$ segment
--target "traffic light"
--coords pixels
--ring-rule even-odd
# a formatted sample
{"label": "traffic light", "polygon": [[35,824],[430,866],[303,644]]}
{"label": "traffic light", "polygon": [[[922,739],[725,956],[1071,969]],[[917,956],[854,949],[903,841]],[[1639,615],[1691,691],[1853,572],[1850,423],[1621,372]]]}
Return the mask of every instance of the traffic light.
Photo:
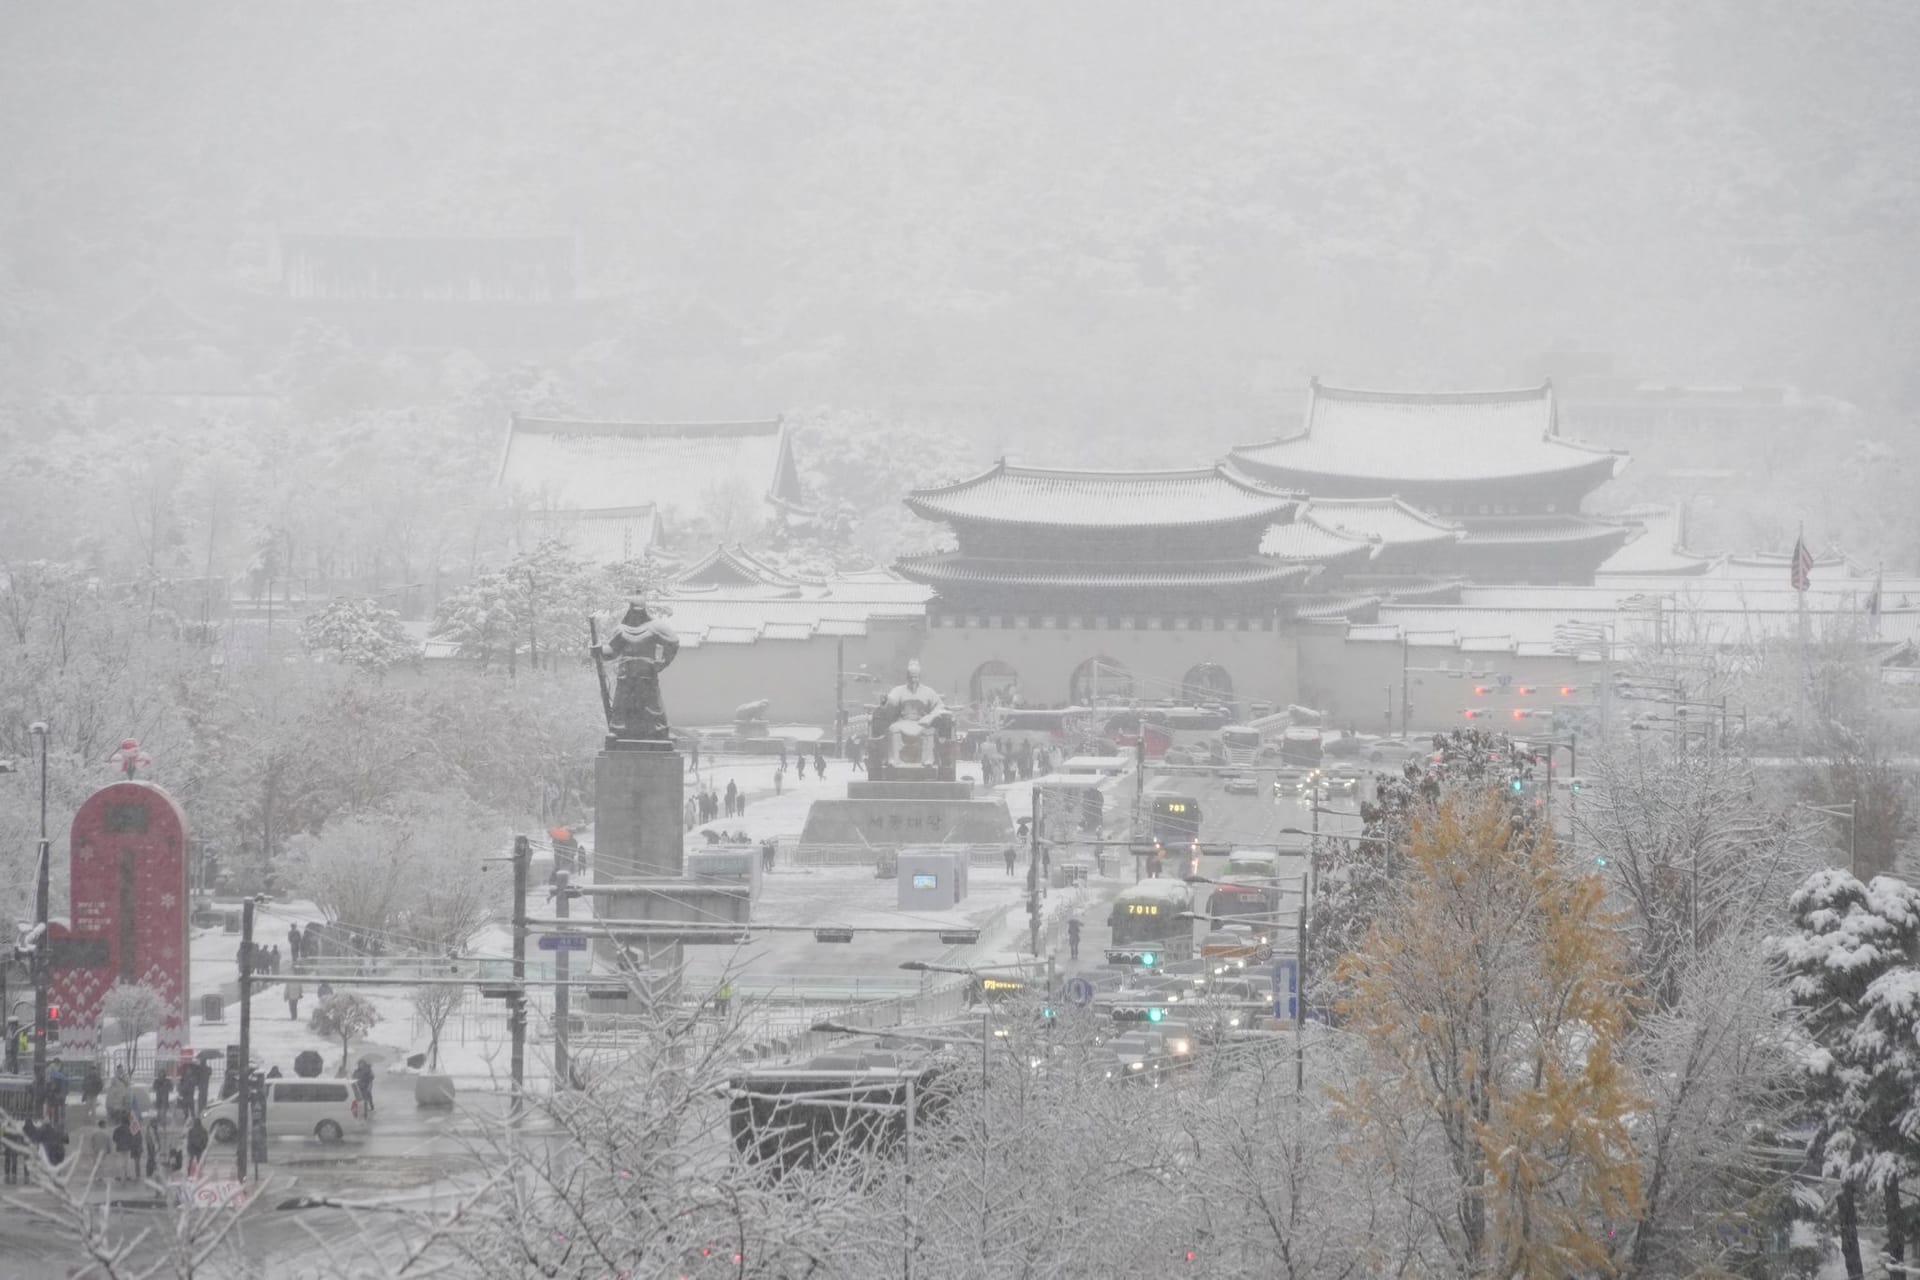
{"label": "traffic light", "polygon": [[1529,696],[1535,692],[1534,688],[1530,686],[1526,686],[1522,685],[1517,687],[1516,693],[1521,696]]}
{"label": "traffic light", "polygon": [[1608,866],[1608,858],[1603,854],[1598,854],[1595,859],[1597,867],[1604,869]]}
{"label": "traffic light", "polygon": [[1573,793],[1577,794],[1581,792],[1583,788],[1583,783],[1580,778],[1576,777],[1569,782],[1569,788]]}
{"label": "traffic light", "polygon": [[1469,719],[1477,718],[1482,715],[1482,712],[1473,708],[1468,708],[1463,711],[1464,718]]}
{"label": "traffic light", "polygon": [[1477,696],[1485,696],[1488,692],[1488,686],[1482,685],[1476,685],[1474,688],[1474,694]]}
{"label": "traffic light", "polygon": [[1048,1005],[1042,1007],[1040,1011],[1040,1016],[1045,1020],[1051,1020],[1056,1018],[1057,1014],[1057,1010],[1054,1006]]}
{"label": "traffic light", "polygon": [[1511,780],[1511,790],[1516,794],[1521,794],[1524,790],[1524,781],[1517,777]]}
{"label": "traffic light", "polygon": [[1153,968],[1159,963],[1161,956],[1158,952],[1152,949],[1122,948],[1112,948],[1107,950],[1106,955],[1109,964],[1147,968]]}
{"label": "traffic light", "polygon": [[1113,1008],[1112,1015],[1114,1022],[1141,1022],[1158,1024],[1166,1019],[1167,1011],[1164,1006],[1156,1004],[1117,1004]]}
{"label": "traffic light", "polygon": [[1559,696],[1564,698],[1573,696],[1574,691],[1574,686],[1568,685],[1564,685],[1559,688]]}

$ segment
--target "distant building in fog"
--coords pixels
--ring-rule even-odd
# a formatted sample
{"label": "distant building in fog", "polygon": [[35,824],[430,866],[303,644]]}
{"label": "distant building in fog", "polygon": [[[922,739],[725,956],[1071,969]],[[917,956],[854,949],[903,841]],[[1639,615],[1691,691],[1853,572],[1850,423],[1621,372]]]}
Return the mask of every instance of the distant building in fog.
{"label": "distant building in fog", "polygon": [[1383,392],[1326,387],[1315,380],[1310,384],[1304,424],[1296,434],[1233,449],[1229,459],[1246,473],[1317,499],[1399,499],[1403,505],[1457,526],[1461,536],[1446,549],[1439,570],[1478,582],[1584,582],[1629,536],[1626,527],[1580,514],[1586,496],[1621,470],[1627,456],[1562,435],[1553,386],[1485,392]]}
{"label": "distant building in fog", "polygon": [[759,525],[780,510],[801,511],[802,495],[787,425],[781,419],[704,423],[606,422],[515,417],[511,419],[495,482],[527,502],[527,541],[551,534],[567,538],[578,554],[604,564],[639,557],[663,535],[696,518],[721,519],[741,528]]}

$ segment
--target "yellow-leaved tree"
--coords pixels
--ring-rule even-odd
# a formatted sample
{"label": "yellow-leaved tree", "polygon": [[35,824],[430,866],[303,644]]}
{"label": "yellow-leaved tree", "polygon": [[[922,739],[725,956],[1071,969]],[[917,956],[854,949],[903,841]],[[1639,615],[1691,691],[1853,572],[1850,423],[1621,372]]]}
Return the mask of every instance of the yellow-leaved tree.
{"label": "yellow-leaved tree", "polygon": [[1349,1156],[1381,1162],[1433,1229],[1432,1262],[1471,1276],[1556,1276],[1611,1267],[1608,1223],[1630,1220],[1639,1197],[1638,1163],[1629,1120],[1641,1103],[1620,1054],[1632,997],[1625,938],[1596,876],[1575,874],[1559,862],[1550,831],[1520,822],[1497,793],[1451,796],[1412,828],[1405,873],[1361,946],[1342,961],[1341,977],[1351,994],[1338,1007],[1347,1027],[1368,1042],[1376,1065],[1363,1084],[1336,1095],[1336,1107],[1350,1126]]}

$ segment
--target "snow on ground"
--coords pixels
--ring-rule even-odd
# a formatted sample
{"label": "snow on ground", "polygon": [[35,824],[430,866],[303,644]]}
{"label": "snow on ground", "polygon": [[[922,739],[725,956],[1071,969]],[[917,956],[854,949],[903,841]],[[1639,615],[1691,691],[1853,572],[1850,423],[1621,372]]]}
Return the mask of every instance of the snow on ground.
{"label": "snow on ground", "polygon": [[[1001,863],[969,867],[969,894],[950,912],[898,909],[896,882],[861,866],[795,867],[783,860],[765,879],[753,913],[756,923],[798,926],[841,925],[857,930],[852,944],[818,944],[810,932],[761,932],[743,947],[687,947],[689,988],[698,993],[730,975],[742,995],[782,995],[780,988],[844,991],[849,999],[914,988],[928,982],[898,967],[909,960],[956,966],[994,966],[1014,961],[1027,940],[1025,852],[1011,877]],[[687,794],[705,784],[722,793],[731,779],[749,796],[745,815],[706,824],[718,832],[742,832],[751,840],[798,836],[813,799],[843,797],[847,782],[866,779],[845,761],[829,761],[827,778],[787,772],[781,794],[774,794],[775,758],[707,757],[700,778],[688,775]],[[238,1038],[238,935],[218,928],[194,931],[191,941],[194,1048],[222,1048]],[[465,1088],[496,1085],[508,1076],[508,1048],[504,1002],[482,1000],[475,994],[442,1032],[441,1067]],[[307,980],[298,1020],[290,1018],[279,981],[264,981],[256,988],[252,1010],[253,1054],[258,1060],[291,1076],[294,1055],[307,1048],[320,1051],[331,1075],[340,1064],[340,1048],[306,1029],[317,998],[316,984]],[[426,1050],[426,1031],[415,1019],[408,988],[357,988],[381,1014],[369,1038],[350,1047],[348,1066],[364,1055],[391,1074],[408,1055]],[[255,932],[261,946],[278,945],[287,962],[287,925],[323,919],[314,903],[290,900],[258,908]],[[547,994],[534,994],[527,1068],[530,1085],[545,1082]],[[1090,943],[1100,923],[1086,891],[1052,892],[1044,908],[1050,925],[1075,909],[1088,917]],[[484,930],[469,954],[503,958],[510,955],[510,927],[502,920]],[[949,948],[929,933],[879,932],[904,927],[982,929],[979,945]],[[199,1018],[199,996],[217,992],[226,996],[226,1021],[204,1025]],[[1027,812],[1031,783],[1013,782],[993,789],[1019,814]],[[529,941],[528,976],[551,977],[553,958]],[[535,883],[528,901],[530,914],[550,914],[545,884]],[[577,977],[594,971],[588,956],[575,955],[572,971]],[[700,827],[686,835],[689,849],[704,846]],[[574,915],[590,918],[591,899],[576,901]],[[963,766],[961,776],[978,783],[977,766]],[[1117,883],[1096,885],[1095,895],[1111,894]]]}

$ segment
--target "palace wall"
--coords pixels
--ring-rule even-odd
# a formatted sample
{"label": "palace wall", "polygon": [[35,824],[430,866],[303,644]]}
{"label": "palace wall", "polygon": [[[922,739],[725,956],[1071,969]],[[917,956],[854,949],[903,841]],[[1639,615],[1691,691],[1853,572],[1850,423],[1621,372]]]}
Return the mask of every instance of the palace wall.
{"label": "palace wall", "polygon": [[988,662],[1001,662],[1014,669],[1023,701],[1035,706],[1068,704],[1075,671],[1091,660],[1102,659],[1122,667],[1132,676],[1137,695],[1144,699],[1176,699],[1181,684],[1195,667],[1212,662],[1227,671],[1236,701],[1266,700],[1280,706],[1296,700],[1295,637],[1280,629],[1202,629],[1215,619],[1159,619],[1170,629],[992,627],[935,625],[928,628],[921,657],[924,679],[951,701],[968,701],[975,672]]}

